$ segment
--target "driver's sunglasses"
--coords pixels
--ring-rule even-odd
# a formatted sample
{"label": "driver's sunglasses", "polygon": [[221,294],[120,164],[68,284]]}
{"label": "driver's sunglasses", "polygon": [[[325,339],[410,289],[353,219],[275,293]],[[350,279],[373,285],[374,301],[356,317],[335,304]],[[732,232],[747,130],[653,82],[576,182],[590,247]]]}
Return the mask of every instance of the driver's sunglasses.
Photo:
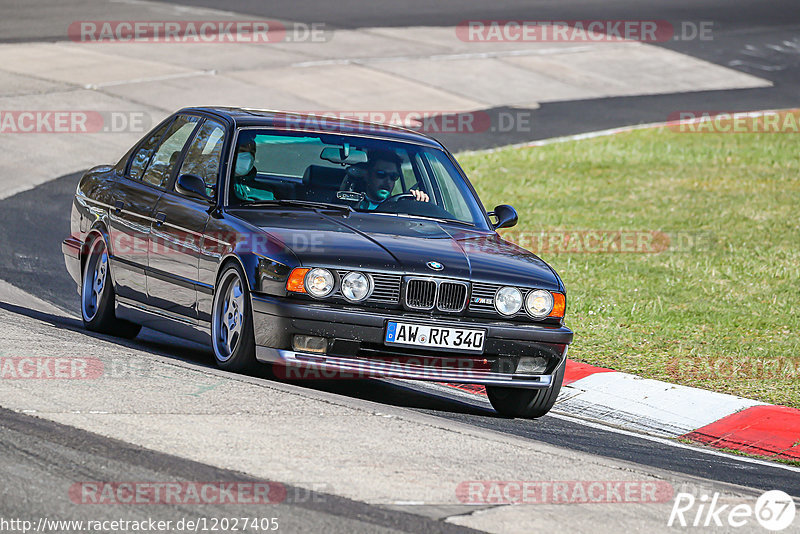
{"label": "driver's sunglasses", "polygon": [[387,178],[393,181],[398,180],[401,176],[399,172],[393,171],[389,171],[379,170],[375,172],[376,178],[383,179]]}

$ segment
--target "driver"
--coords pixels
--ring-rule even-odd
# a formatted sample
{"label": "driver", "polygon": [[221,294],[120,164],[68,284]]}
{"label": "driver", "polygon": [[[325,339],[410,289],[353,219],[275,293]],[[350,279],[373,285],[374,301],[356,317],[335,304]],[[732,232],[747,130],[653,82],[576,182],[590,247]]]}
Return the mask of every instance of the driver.
{"label": "driver", "polygon": [[[373,211],[385,200],[391,196],[396,182],[400,178],[402,160],[394,151],[377,149],[368,151],[367,156],[366,178],[361,182],[362,187],[358,188],[366,195],[364,199],[357,208]],[[429,196],[421,190],[412,189],[408,192],[413,195],[416,201],[429,202]]]}
{"label": "driver", "polygon": [[233,193],[239,200],[244,201],[274,200],[275,196],[273,192],[266,189],[256,181],[257,171],[255,164],[256,146],[255,137],[252,133],[244,131],[240,133],[237,144],[237,151],[232,179]]}

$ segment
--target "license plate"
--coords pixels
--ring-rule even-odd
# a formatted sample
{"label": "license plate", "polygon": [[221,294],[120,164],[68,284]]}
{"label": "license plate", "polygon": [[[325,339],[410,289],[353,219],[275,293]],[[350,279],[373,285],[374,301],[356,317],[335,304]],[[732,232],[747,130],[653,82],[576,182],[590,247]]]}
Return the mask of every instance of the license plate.
{"label": "license plate", "polygon": [[485,330],[478,330],[417,324],[389,321],[387,325],[385,340],[386,345],[400,345],[418,347],[424,347],[461,350],[482,352],[485,338]]}

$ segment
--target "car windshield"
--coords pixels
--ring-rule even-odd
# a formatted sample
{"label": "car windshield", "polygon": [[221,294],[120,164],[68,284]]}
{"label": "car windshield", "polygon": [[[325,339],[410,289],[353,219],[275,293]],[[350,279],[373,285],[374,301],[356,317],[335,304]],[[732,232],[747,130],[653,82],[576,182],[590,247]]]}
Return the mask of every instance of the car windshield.
{"label": "car windshield", "polygon": [[299,206],[306,202],[310,206],[329,204],[349,207],[355,211],[398,216],[424,217],[486,227],[486,220],[482,206],[462,175],[445,152],[439,149],[408,143],[344,135],[285,132],[257,129],[243,129],[238,132],[234,157],[228,188],[228,206],[261,206],[290,204]]}

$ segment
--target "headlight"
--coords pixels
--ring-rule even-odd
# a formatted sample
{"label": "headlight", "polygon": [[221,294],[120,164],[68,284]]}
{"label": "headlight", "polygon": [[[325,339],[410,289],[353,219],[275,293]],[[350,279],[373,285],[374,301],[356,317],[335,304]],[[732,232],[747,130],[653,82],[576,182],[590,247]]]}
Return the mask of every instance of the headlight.
{"label": "headlight", "polygon": [[497,291],[494,299],[495,307],[500,314],[508,316],[516,314],[521,309],[523,301],[522,294],[517,288],[511,287],[503,287]]}
{"label": "headlight", "polygon": [[530,316],[536,319],[543,319],[549,315],[553,308],[554,300],[552,295],[549,291],[543,290],[534,290],[529,292],[525,300],[525,306],[527,311]]}
{"label": "headlight", "polygon": [[305,288],[307,292],[313,296],[318,298],[327,296],[334,290],[334,276],[329,270],[320,268],[313,268],[305,275]]}
{"label": "headlight", "polygon": [[342,278],[341,287],[342,294],[347,300],[355,302],[361,301],[368,297],[372,287],[371,280],[368,276],[362,273],[353,271],[349,273]]}

